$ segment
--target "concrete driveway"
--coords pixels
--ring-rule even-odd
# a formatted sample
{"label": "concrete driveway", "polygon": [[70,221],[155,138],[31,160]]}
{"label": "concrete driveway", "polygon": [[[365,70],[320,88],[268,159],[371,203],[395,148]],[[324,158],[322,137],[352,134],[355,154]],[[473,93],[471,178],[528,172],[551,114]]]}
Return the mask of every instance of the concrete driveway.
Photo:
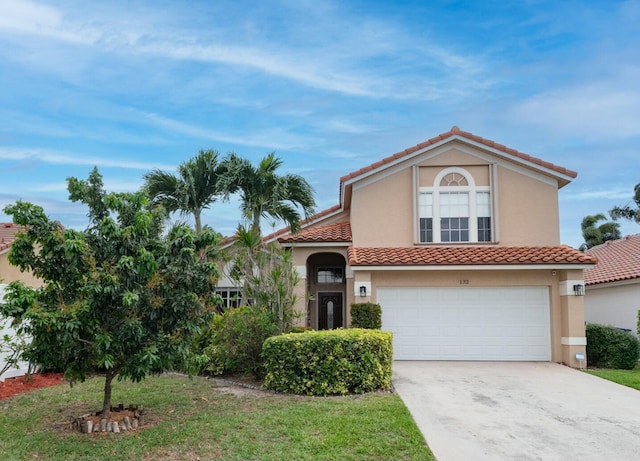
{"label": "concrete driveway", "polygon": [[499,460],[581,460],[640,460],[640,392],[561,365],[550,363],[490,362],[414,362],[396,361],[393,366],[395,389],[410,411],[438,461]]}

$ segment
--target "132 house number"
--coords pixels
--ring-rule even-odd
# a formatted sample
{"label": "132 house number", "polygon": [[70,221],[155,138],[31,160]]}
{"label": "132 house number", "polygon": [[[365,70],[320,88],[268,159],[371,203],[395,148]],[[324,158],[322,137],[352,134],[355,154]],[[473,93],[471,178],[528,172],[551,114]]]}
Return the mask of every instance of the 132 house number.
{"label": "132 house number", "polygon": [[459,282],[460,285],[469,285],[469,280],[467,279],[460,279]]}

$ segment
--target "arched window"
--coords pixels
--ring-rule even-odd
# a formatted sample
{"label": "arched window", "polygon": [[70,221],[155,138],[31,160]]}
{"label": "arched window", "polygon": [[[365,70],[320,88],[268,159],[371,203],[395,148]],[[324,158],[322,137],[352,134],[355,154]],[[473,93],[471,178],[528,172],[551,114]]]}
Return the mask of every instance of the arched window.
{"label": "arched window", "polygon": [[490,190],[488,186],[476,186],[472,176],[466,170],[457,167],[443,169],[435,178],[433,187],[420,187],[418,201],[419,227],[419,243],[480,242],[492,242]]}

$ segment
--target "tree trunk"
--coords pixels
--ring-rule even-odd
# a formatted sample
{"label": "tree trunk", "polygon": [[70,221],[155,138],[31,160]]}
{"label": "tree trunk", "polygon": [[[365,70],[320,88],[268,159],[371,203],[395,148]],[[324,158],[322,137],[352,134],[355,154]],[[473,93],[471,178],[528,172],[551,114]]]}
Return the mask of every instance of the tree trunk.
{"label": "tree trunk", "polygon": [[251,231],[257,233],[258,236],[262,237],[261,233],[261,229],[260,222],[261,217],[260,213],[256,212],[253,217],[253,223],[252,221]]}
{"label": "tree trunk", "polygon": [[111,404],[112,382],[113,378],[117,375],[116,371],[112,369],[108,369],[105,376],[104,395],[102,413],[101,415],[102,419],[108,420],[110,414]]}
{"label": "tree trunk", "polygon": [[196,211],[194,212],[195,222],[195,231],[198,236],[201,233],[202,229],[201,219],[201,215],[200,211]]}

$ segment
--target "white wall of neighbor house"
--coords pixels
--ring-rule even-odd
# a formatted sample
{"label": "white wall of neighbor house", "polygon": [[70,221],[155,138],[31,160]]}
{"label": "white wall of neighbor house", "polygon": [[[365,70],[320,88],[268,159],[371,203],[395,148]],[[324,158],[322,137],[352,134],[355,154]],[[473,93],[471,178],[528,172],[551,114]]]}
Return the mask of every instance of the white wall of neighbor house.
{"label": "white wall of neighbor house", "polygon": [[[17,368],[10,368],[5,373],[0,376],[0,382],[6,380],[4,379],[25,375],[28,370],[28,362],[19,362]],[[11,320],[12,319],[0,316],[0,342],[2,342],[5,335],[11,337],[15,337],[16,332],[11,326]],[[0,349],[0,370],[4,368],[8,356],[8,352]],[[0,303],[4,302],[3,301],[7,284],[0,283]]]}
{"label": "white wall of neighbor house", "polygon": [[630,330],[637,334],[638,312],[640,309],[640,280],[632,280],[623,282],[611,283],[599,285],[590,285],[586,287],[585,302],[585,320],[589,323],[596,323],[603,324]]}

